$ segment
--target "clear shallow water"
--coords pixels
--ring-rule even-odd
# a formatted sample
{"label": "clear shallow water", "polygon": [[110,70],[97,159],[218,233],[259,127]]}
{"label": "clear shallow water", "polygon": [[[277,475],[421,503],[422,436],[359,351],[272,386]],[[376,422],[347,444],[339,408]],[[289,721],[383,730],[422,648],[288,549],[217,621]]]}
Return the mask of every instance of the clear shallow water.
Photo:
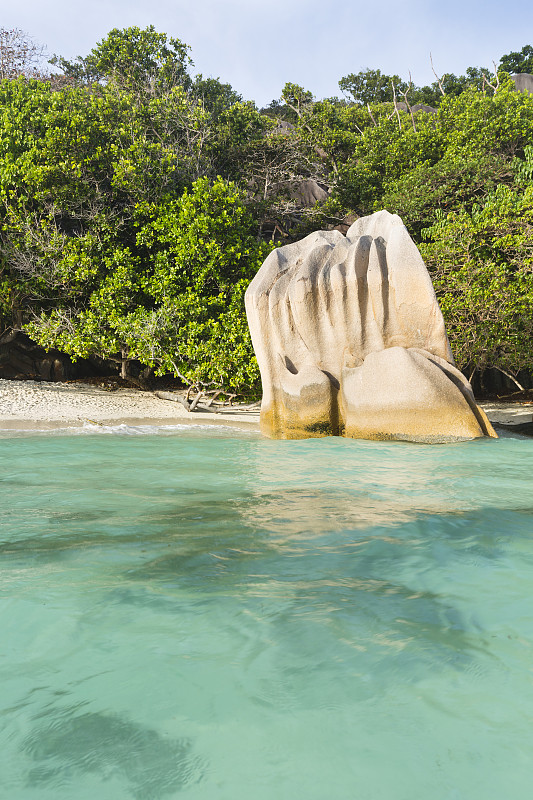
{"label": "clear shallow water", "polygon": [[0,796],[15,800],[182,800],[503,800],[530,800],[533,758],[533,440],[507,438],[435,447],[327,439],[280,443],[217,429],[148,430],[119,428],[45,434],[6,434],[0,438]]}

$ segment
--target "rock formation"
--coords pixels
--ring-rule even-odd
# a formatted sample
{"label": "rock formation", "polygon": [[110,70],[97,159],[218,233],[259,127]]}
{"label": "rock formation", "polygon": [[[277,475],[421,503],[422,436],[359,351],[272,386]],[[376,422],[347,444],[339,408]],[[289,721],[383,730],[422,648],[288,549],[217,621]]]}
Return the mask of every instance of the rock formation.
{"label": "rock formation", "polygon": [[[411,111],[414,113],[422,113],[437,114],[439,109],[424,104],[415,104],[411,106]],[[401,101],[396,103],[396,107],[400,110],[408,112],[409,110],[407,103]]]}
{"label": "rock formation", "polygon": [[0,335],[0,378],[8,379],[48,381],[63,381],[102,375],[110,375],[115,371],[114,365],[95,356],[90,359],[79,359],[73,363],[69,356],[56,349],[47,350],[34,342],[25,334],[16,330],[9,329]]}
{"label": "rock formation", "polygon": [[455,369],[442,315],[424,262],[400,218],[384,211],[356,220],[344,237],[339,231],[315,232],[298,242],[276,249],[269,255],[246,291],[247,316],[263,384],[261,431],[272,438],[302,438],[330,435],[372,439],[398,439],[427,442],[441,442],[496,435],[483,411],[477,407],[469,382]]}
{"label": "rock formation", "polygon": [[521,73],[510,76],[513,82],[517,91],[522,92],[533,94],[533,75],[526,73]]}
{"label": "rock formation", "polygon": [[317,204],[322,204],[328,199],[329,193],[313,179],[305,179],[295,182],[289,186],[288,191],[289,198],[295,201],[299,208],[311,208]]}

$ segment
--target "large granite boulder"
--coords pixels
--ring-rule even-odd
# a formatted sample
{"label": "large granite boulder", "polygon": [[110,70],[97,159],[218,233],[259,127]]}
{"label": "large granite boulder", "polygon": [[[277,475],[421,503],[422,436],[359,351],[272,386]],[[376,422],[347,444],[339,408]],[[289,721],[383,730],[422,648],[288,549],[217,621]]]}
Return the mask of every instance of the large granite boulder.
{"label": "large granite boulder", "polygon": [[533,75],[526,73],[520,73],[511,76],[511,79],[513,82],[517,91],[533,94]]}
{"label": "large granite boulder", "polygon": [[263,395],[260,420],[262,433],[273,438],[301,438],[329,435],[342,435],[360,438],[440,442],[496,435],[484,413],[476,405],[470,385],[454,365],[439,306],[424,262],[400,218],[384,211],[357,220],[344,236],[339,231],[315,232],[299,242],[275,249],[267,258],[246,291],[246,307],[252,340],[261,372]]}
{"label": "large granite boulder", "polygon": [[313,179],[304,179],[296,181],[289,187],[288,192],[290,199],[295,201],[297,206],[301,208],[311,208],[317,204],[322,204],[328,199],[329,193]]}
{"label": "large granite boulder", "polygon": [[[437,114],[439,109],[424,104],[415,104],[411,106],[411,111],[414,113],[418,113]],[[396,107],[400,110],[408,112],[409,110],[407,103],[401,101],[396,103]]]}
{"label": "large granite boulder", "polygon": [[76,367],[68,356],[55,349],[48,351],[38,345],[20,331],[7,330],[0,337],[0,378],[17,379],[33,379],[47,381],[63,381],[75,377]]}
{"label": "large granite boulder", "polygon": [[114,371],[110,363],[96,357],[89,359],[80,359],[73,363],[69,356],[56,349],[47,350],[34,342],[25,334],[17,330],[9,329],[0,335],[0,378],[9,379],[48,381],[64,381],[100,375],[108,375]]}

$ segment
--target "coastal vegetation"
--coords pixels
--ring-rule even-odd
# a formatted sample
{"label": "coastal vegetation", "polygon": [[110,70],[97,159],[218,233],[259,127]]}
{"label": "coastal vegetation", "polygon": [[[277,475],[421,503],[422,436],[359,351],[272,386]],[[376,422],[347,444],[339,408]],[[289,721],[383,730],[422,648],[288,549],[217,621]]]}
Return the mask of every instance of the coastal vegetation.
{"label": "coastal vegetation", "polygon": [[[39,48],[20,32],[0,31],[0,309],[2,328],[22,329],[45,348],[57,347],[75,359],[96,355],[117,362],[124,377],[135,367],[178,377],[183,383],[249,393],[257,387],[259,376],[244,314],[243,293],[270,249],[318,229],[335,227],[383,207],[400,215],[421,250],[433,278],[457,363],[467,376],[495,367],[516,381],[523,370],[530,370],[533,333],[533,94],[516,91],[510,73],[532,72],[533,47],[505,55],[495,69],[469,68],[464,76],[439,75],[431,86],[417,87],[411,81],[370,69],[340,78],[341,97],[315,99],[309,90],[287,82],[281,96],[262,110],[217,79],[194,74],[187,45],[152,28],[113,30],[87,56],[71,61],[55,55],[49,63],[61,73],[39,72]],[[302,201],[302,186],[313,185],[322,192],[320,204]]]}

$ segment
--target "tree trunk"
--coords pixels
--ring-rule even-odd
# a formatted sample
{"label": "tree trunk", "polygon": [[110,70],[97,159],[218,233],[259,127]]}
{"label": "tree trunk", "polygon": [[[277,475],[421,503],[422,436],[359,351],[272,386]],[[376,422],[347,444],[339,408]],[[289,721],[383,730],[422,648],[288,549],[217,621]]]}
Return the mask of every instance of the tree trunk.
{"label": "tree trunk", "polygon": [[123,350],[122,349],[121,354],[122,358],[121,363],[120,377],[123,379],[127,379],[128,375],[128,368],[129,360],[127,357],[127,351]]}

